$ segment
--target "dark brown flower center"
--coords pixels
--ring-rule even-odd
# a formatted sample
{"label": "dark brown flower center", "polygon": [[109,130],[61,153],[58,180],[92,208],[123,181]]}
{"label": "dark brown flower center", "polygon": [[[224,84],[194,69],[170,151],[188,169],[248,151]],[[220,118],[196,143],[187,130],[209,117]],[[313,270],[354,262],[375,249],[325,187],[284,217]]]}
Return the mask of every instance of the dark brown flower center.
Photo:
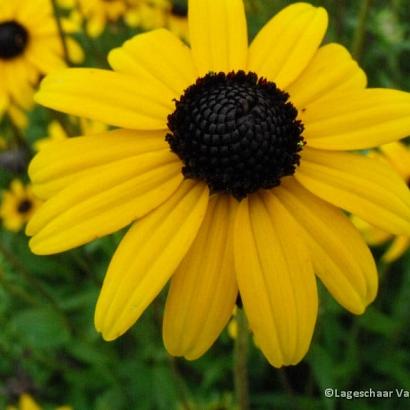
{"label": "dark brown flower center", "polygon": [[179,2],[174,2],[172,5],[171,10],[171,14],[177,17],[185,18],[188,14],[188,10],[187,5]]}
{"label": "dark brown flower center", "polygon": [[186,178],[193,178],[205,181],[213,192],[224,192],[232,195],[239,200],[260,189],[268,189],[279,185],[282,177],[292,175],[299,163],[300,155],[304,142],[302,135],[303,125],[297,118],[297,110],[288,100],[288,94],[277,88],[275,84],[264,79],[259,79],[256,74],[241,71],[228,73],[210,73],[196,81],[196,83],[188,88],[176,103],[176,109],[168,118],[169,133],[165,137],[173,152],[177,154],[184,163],[182,171]]}
{"label": "dark brown flower center", "polygon": [[30,211],[33,205],[31,200],[27,199],[23,199],[18,205],[17,209],[18,213],[23,214],[24,214]]}
{"label": "dark brown flower center", "polygon": [[29,36],[27,31],[22,25],[15,21],[6,21],[0,23],[0,58],[5,60],[12,59],[22,54],[27,46],[29,40]]}

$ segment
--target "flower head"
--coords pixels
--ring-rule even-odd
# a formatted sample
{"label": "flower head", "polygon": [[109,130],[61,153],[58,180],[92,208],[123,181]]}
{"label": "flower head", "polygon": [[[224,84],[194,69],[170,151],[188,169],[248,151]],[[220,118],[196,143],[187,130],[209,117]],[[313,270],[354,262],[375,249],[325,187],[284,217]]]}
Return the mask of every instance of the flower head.
{"label": "flower head", "polygon": [[[28,109],[32,103],[32,87],[38,80],[40,74],[46,74],[54,70],[64,67],[63,51],[50,1],[46,0],[21,0],[17,1],[0,1],[0,8],[0,115],[7,109],[18,125],[24,125],[25,121],[20,109]],[[71,39],[67,38],[69,49],[75,51],[73,55],[79,57],[78,45]]]}
{"label": "flower head", "polygon": [[40,206],[40,201],[34,195],[30,186],[24,186],[20,180],[15,179],[11,182],[9,191],[4,191],[0,208],[0,216],[3,220],[3,224],[8,230],[16,232],[20,230],[30,219],[35,211]]}
{"label": "flower head", "polygon": [[327,11],[301,2],[287,7],[269,21],[248,47],[246,20],[242,0],[190,0],[189,5],[190,48],[165,29],[136,36],[108,55],[113,71],[93,69],[71,69],[45,78],[36,101],[61,111],[106,122],[120,128],[97,137],[76,137],[40,151],[29,169],[36,193],[47,201],[27,226],[32,251],[41,255],[64,251],[115,231],[135,221],[112,258],[96,308],[95,325],[106,340],[113,340],[128,330],[171,278],[163,325],[164,343],[171,354],[193,359],[202,355],[213,343],[230,318],[239,292],[256,343],[274,367],[297,363],[307,353],[316,320],[318,304],[316,275],[339,302],[353,313],[361,314],[377,293],[377,273],[371,253],[357,230],[339,208],[345,209],[393,233],[410,233],[410,195],[403,181],[382,162],[346,151],[376,146],[401,138],[410,132],[410,95],[396,90],[366,89],[366,76],[343,47],[336,44],[321,45],[327,26]]}

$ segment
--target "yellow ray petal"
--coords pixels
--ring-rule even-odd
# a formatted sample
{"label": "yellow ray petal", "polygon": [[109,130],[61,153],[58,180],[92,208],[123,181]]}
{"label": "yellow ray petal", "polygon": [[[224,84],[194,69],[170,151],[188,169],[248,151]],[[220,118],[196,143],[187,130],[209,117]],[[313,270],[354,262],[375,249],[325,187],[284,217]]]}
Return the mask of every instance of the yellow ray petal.
{"label": "yellow ray petal", "polygon": [[164,150],[137,156],[114,162],[88,174],[54,196],[44,204],[32,218],[29,223],[26,231],[28,235],[35,235],[30,242],[30,249],[37,254],[49,254],[63,251],[83,244],[100,237],[116,231],[127,225],[134,220],[146,214],[167,199],[176,189],[182,180],[181,167],[180,163],[172,153]]}
{"label": "yellow ray petal", "polygon": [[205,184],[189,180],[185,180],[171,198],[144,218],[133,225],[121,242],[110,264],[97,304],[95,316],[95,325],[106,340],[113,340],[129,329],[159,292],[173,273],[187,252],[197,233],[205,215],[208,202],[209,192]]}
{"label": "yellow ray petal", "polygon": [[173,356],[183,356],[191,360],[198,358],[212,345],[231,317],[237,295],[237,288],[234,268],[232,242],[232,234],[233,220],[235,216],[236,202],[227,196],[215,195],[210,200],[207,213],[196,238],[188,253],[173,276],[166,304],[163,331],[164,342],[167,349]]}
{"label": "yellow ray petal", "polygon": [[393,142],[393,143],[382,145],[380,148],[385,157],[389,161],[391,166],[409,183],[410,181],[410,147],[400,142]]}
{"label": "yellow ray petal", "polygon": [[352,58],[349,52],[342,46],[338,44],[328,44],[319,49],[307,67],[297,79],[286,91],[290,94],[292,103],[299,109],[303,109],[309,104],[321,98],[340,94],[347,91],[365,88],[367,81],[365,73]]}
{"label": "yellow ray petal", "polygon": [[192,53],[199,75],[202,76],[210,72],[224,72],[235,71],[246,68],[247,50],[248,46],[247,39],[247,26],[244,8],[242,0],[189,0],[189,36],[192,49]]}
{"label": "yellow ray petal", "polygon": [[174,93],[175,97],[179,97],[187,87],[194,83],[197,75],[194,67],[190,50],[183,44],[181,40],[165,29],[161,29],[138,35],[128,41],[121,47],[111,51],[108,58],[110,63],[114,70],[127,74],[133,75],[142,81],[156,79],[160,81]]}
{"label": "yellow ray petal", "polygon": [[310,343],[317,314],[317,289],[312,264],[304,244],[300,238],[299,231],[285,209],[273,195],[266,192],[259,195],[252,195],[240,203],[235,224],[234,241],[235,265],[240,293],[251,328],[255,336],[255,341],[273,366],[278,367],[299,362],[307,352]]}
{"label": "yellow ray petal", "polygon": [[96,38],[103,32],[105,25],[106,21],[105,16],[101,13],[96,13],[89,17],[87,21],[86,30],[88,35],[92,38]]}
{"label": "yellow ray petal", "polygon": [[351,219],[355,227],[360,231],[364,238],[366,242],[371,246],[378,246],[393,238],[392,237],[392,234],[386,232],[372,225],[367,222],[356,216],[352,215]]}
{"label": "yellow ray petal", "polygon": [[134,129],[165,129],[168,115],[174,111],[173,99],[175,95],[166,87],[158,81],[154,80],[141,82],[129,75],[98,69],[75,68],[62,70],[47,76],[43,81],[40,89],[35,98],[37,102],[48,107],[67,113],[104,122],[112,125]]}
{"label": "yellow ray petal", "polygon": [[37,41],[30,43],[30,46],[26,52],[27,60],[34,66],[43,74],[47,74],[65,67],[65,63],[62,56],[62,48],[59,42],[59,38],[54,38],[55,42],[46,37],[44,38],[38,38]]}
{"label": "yellow ray petal", "polygon": [[391,168],[380,161],[369,158],[363,155],[338,152],[328,152],[305,147],[302,153],[302,162],[295,175],[296,179],[309,190],[321,198],[358,216],[368,222],[388,232],[399,234],[410,234],[410,193],[404,182]]}
{"label": "yellow ray petal", "polygon": [[112,162],[149,152],[158,151],[168,147],[164,139],[164,131],[145,131],[115,130],[90,137],[77,137],[55,142],[51,142],[34,157],[29,166],[29,175],[34,185],[34,191],[39,198],[47,199],[70,184],[86,175],[89,171]]}
{"label": "yellow ray petal", "polygon": [[385,262],[390,263],[398,259],[409,249],[410,245],[410,237],[408,236],[399,236],[395,238],[393,242],[385,253],[383,254],[382,259]]}
{"label": "yellow ray petal", "polygon": [[301,118],[305,126],[304,134],[310,146],[317,148],[333,150],[351,150],[368,148],[394,141],[404,137],[410,134],[410,94],[402,91],[387,89],[364,89],[350,92],[322,99],[311,104],[301,114]]}
{"label": "yellow ray petal", "polygon": [[373,301],[376,295],[378,281],[376,267],[372,255],[360,234],[346,216],[336,208],[315,196],[305,189],[293,178],[288,178],[283,185],[272,191],[293,217],[301,229],[311,255],[315,272],[338,302],[347,309],[356,314],[361,314],[369,303]]}
{"label": "yellow ray petal", "polygon": [[19,406],[20,410],[41,410],[40,406],[39,406],[29,394],[25,393],[24,393],[20,396],[19,401]]}
{"label": "yellow ray petal", "polygon": [[85,57],[84,52],[79,43],[73,39],[69,37],[67,39],[67,45],[69,58],[72,62],[76,64],[80,64],[84,62]]}
{"label": "yellow ray petal", "polygon": [[307,3],[296,3],[285,8],[270,20],[257,35],[249,48],[248,69],[276,83],[278,87],[284,89],[296,79],[305,68],[315,54],[323,38],[327,28],[328,19],[326,11],[322,8],[316,8]]}

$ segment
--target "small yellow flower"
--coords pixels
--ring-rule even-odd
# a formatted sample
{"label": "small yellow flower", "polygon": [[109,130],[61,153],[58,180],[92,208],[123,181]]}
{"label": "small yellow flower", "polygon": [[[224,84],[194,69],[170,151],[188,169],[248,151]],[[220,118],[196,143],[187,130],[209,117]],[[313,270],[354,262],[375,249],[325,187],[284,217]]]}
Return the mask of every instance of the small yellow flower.
{"label": "small yellow flower", "polygon": [[19,231],[30,219],[35,211],[39,206],[41,201],[33,194],[31,186],[24,186],[20,180],[15,179],[11,182],[9,191],[3,192],[2,200],[0,208],[0,217],[2,218],[4,227],[9,230],[15,232]]}
{"label": "small yellow flower", "polygon": [[[0,1],[0,116],[4,111],[8,110],[14,121],[20,126],[24,126],[26,121],[23,112],[31,106],[33,93],[32,89],[41,74],[46,74],[60,68],[64,67],[63,51],[51,5],[49,0],[20,0],[16,1]],[[75,42],[67,37],[69,47],[76,49]]]}
{"label": "small yellow flower", "polygon": [[36,98],[40,104],[74,115],[102,121],[120,128],[95,137],[71,138],[39,152],[28,169],[37,194],[46,201],[27,226],[32,252],[46,255],[70,249],[133,224],[113,256],[96,306],[95,325],[106,340],[113,340],[128,330],[171,278],[162,331],[165,345],[170,354],[196,360],[211,346],[230,319],[239,292],[255,342],[273,366],[299,363],[309,348],[318,312],[317,277],[321,280],[338,302],[350,311],[360,315],[376,296],[378,283],[375,263],[366,243],[339,207],[395,234],[410,234],[410,193],[400,177],[380,161],[350,151],[378,146],[402,138],[410,133],[410,94],[398,90],[367,89],[366,76],[344,47],[336,44],[321,45],[327,28],[327,11],[304,3],[293,3],[271,19],[248,46],[246,17],[242,0],[189,0],[189,27],[190,47],[164,28],[136,36],[108,55],[112,71],[95,69],[69,69],[46,77]]}
{"label": "small yellow flower", "polygon": [[[393,240],[391,244],[383,255],[381,259],[388,263],[394,261],[401,257],[406,252],[410,245],[410,239],[409,235],[399,235],[395,237],[390,233],[382,230],[357,217],[353,217],[354,224],[360,229],[369,245],[377,246],[383,244],[389,240]],[[399,142],[394,143],[387,144],[380,146],[380,152],[371,152],[370,155],[385,162],[393,168],[403,179],[410,188],[410,148],[404,144]]]}

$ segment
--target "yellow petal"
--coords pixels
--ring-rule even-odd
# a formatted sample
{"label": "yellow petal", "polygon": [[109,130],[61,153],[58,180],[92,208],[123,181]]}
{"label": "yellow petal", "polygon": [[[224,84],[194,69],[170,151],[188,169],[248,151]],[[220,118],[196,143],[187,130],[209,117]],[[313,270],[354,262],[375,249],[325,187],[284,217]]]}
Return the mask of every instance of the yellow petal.
{"label": "yellow petal", "polygon": [[119,230],[134,220],[146,214],[163,202],[174,192],[182,180],[181,165],[176,156],[167,150],[143,154],[114,162],[95,170],[73,183],[43,204],[30,221],[26,231],[28,235],[35,235],[30,242],[30,249],[37,254],[49,254],[63,251],[81,245],[97,238]]}
{"label": "yellow petal", "polygon": [[96,38],[100,36],[104,29],[106,21],[104,15],[101,13],[91,15],[88,19],[86,28],[88,36],[92,38]]}
{"label": "yellow petal", "polygon": [[137,77],[142,82],[146,80],[151,81],[158,79],[160,81],[174,93],[175,97],[179,97],[187,87],[194,83],[196,79],[196,74],[190,50],[183,44],[181,40],[165,29],[161,29],[138,35],[123,44],[123,46],[110,52],[108,59],[114,70]]}
{"label": "yellow petal", "polygon": [[58,39],[54,39],[56,40],[55,44],[51,43],[53,46],[50,45],[50,39],[46,37],[37,40],[36,42],[31,43],[26,55],[29,62],[35,66],[41,73],[46,74],[61,69],[65,68],[65,63],[62,56],[62,47]]}
{"label": "yellow petal", "polygon": [[41,408],[39,406],[29,394],[24,393],[20,396],[19,400],[19,404],[20,410],[41,410]]}
{"label": "yellow petal", "polygon": [[163,131],[146,131],[114,130],[100,135],[89,137],[77,137],[49,143],[32,160],[29,167],[29,175],[34,185],[34,191],[39,198],[47,199],[76,180],[79,180],[90,171],[115,161],[150,152],[167,149]]}
{"label": "yellow petal", "polygon": [[310,258],[304,243],[300,239],[299,231],[285,209],[272,194],[265,192],[259,195],[252,195],[240,203],[235,224],[234,241],[235,265],[240,293],[251,328],[255,336],[255,341],[273,366],[278,367],[298,363],[307,352],[311,339],[317,314],[317,294],[316,283]]}
{"label": "yellow petal", "polygon": [[97,304],[95,316],[95,325],[98,331],[102,333],[105,340],[112,340],[118,337],[128,330],[135,322],[172,275],[183,258],[194,240],[205,215],[208,202],[209,192],[205,184],[186,179],[174,194],[162,205],[132,226],[121,242],[110,264]]}
{"label": "yellow petal", "polygon": [[366,242],[371,246],[377,246],[382,244],[392,238],[392,234],[386,232],[372,225],[367,222],[356,216],[352,215],[351,219],[353,223],[363,236]]}
{"label": "yellow petal", "polygon": [[69,36],[67,39],[67,44],[69,57],[72,62],[76,64],[80,64],[84,61],[85,55],[84,57],[84,52],[79,43],[71,38]]}
{"label": "yellow petal", "polygon": [[390,263],[398,259],[407,251],[410,246],[410,237],[408,236],[399,236],[395,238],[393,242],[385,253],[383,254],[382,259],[385,262]]}
{"label": "yellow petal", "polygon": [[303,109],[309,104],[321,98],[340,94],[347,91],[365,88],[367,82],[365,73],[352,58],[349,52],[342,46],[338,44],[329,44],[320,48],[306,68],[293,84],[286,90],[290,95],[292,103],[299,109]]}
{"label": "yellow petal", "polygon": [[410,192],[401,178],[388,166],[381,161],[375,160],[362,155],[339,152],[328,152],[305,147],[302,153],[302,162],[295,175],[296,179],[309,190],[321,198],[358,216],[373,225],[387,232],[410,235]]}
{"label": "yellow petal", "polygon": [[293,178],[288,178],[282,185],[273,191],[275,195],[286,208],[300,227],[311,255],[315,272],[338,302],[347,309],[356,314],[361,314],[369,303],[373,301],[376,295],[378,278],[375,264],[372,255],[362,237],[346,216],[339,210],[315,196],[305,189]]}
{"label": "yellow petal", "polygon": [[391,166],[409,183],[410,181],[410,147],[400,142],[393,142],[393,143],[382,145],[380,149],[384,155],[385,158],[389,161]]}
{"label": "yellow petal", "polygon": [[210,72],[224,72],[235,71],[246,68],[247,50],[248,46],[247,39],[247,26],[244,8],[242,0],[189,0],[189,35],[193,56],[199,75],[202,76]]}
{"label": "yellow petal", "polygon": [[175,356],[184,356],[190,360],[198,358],[212,345],[231,317],[237,295],[237,288],[234,268],[232,242],[232,234],[233,220],[235,216],[236,202],[227,196],[215,195],[210,200],[207,213],[196,238],[188,253],[173,276],[166,304],[163,328],[164,343],[168,351]]}
{"label": "yellow petal", "polygon": [[315,54],[326,32],[328,20],[326,9],[314,7],[307,3],[296,3],[285,8],[270,20],[257,35],[249,48],[248,69],[276,83],[278,87],[284,89],[296,79],[306,67]]}
{"label": "yellow petal", "polygon": [[43,81],[40,89],[35,98],[37,102],[43,105],[66,113],[96,120],[113,125],[133,129],[165,129],[168,115],[173,112],[174,106],[172,101],[175,96],[169,89],[156,80],[139,82],[130,75],[98,69],[75,68],[62,70],[47,76]]}
{"label": "yellow petal", "polygon": [[352,91],[342,94],[321,99],[307,106],[305,111],[301,112],[301,118],[305,126],[304,134],[310,146],[317,148],[333,150],[352,150],[368,148],[394,141],[404,137],[410,134],[410,94],[402,91],[387,89],[366,89],[362,90]]}

